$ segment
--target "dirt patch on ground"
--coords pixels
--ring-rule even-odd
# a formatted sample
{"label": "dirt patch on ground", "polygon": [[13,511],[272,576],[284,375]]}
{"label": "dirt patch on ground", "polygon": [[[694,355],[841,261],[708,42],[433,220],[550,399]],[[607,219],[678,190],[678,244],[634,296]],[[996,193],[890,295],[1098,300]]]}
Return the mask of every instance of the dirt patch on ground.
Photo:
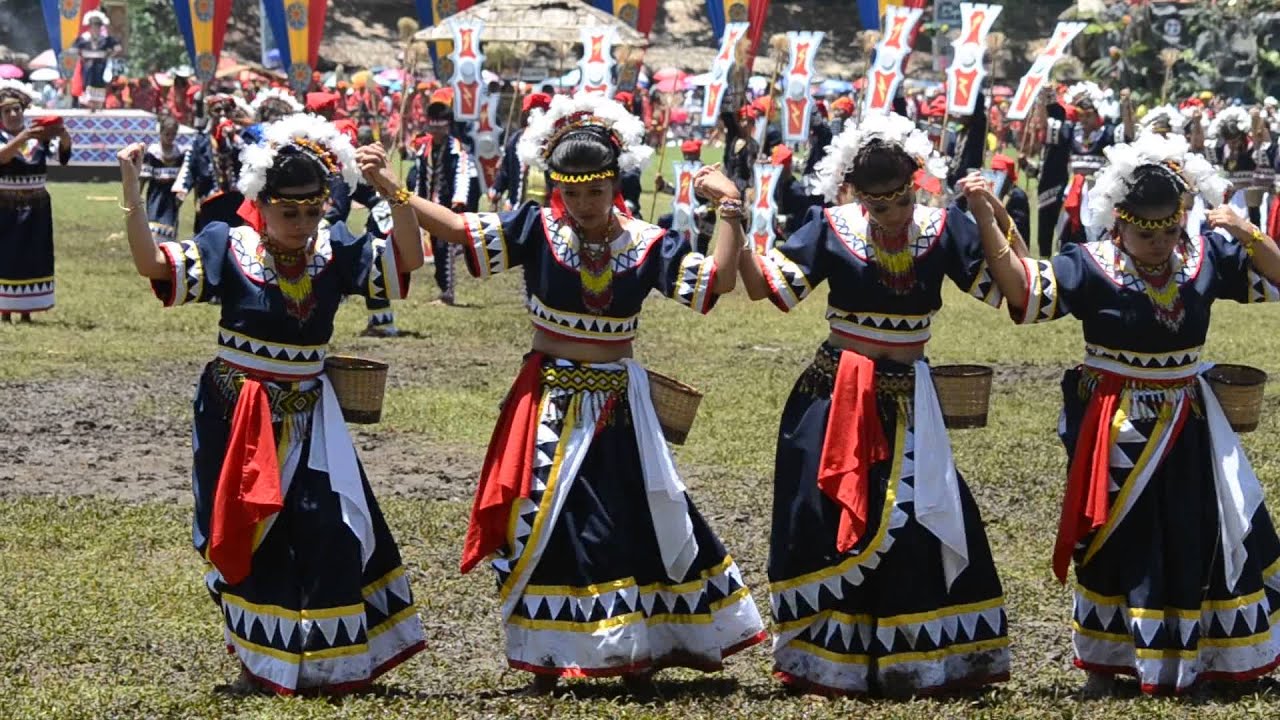
{"label": "dirt patch on ground", "polygon": [[[185,500],[190,497],[191,439],[191,400],[200,365],[177,365],[123,381],[109,376],[84,376],[41,381],[0,383],[6,411],[0,418],[0,495],[97,496],[136,502]],[[470,497],[481,462],[480,455],[440,446],[420,436],[351,426],[354,442],[379,496],[408,496],[436,500],[458,500]]]}

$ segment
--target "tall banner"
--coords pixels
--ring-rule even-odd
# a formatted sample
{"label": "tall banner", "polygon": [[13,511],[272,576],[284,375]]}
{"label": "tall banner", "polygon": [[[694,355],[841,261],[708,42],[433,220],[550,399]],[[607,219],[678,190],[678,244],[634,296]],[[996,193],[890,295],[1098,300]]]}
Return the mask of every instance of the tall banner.
{"label": "tall banner", "polygon": [[889,113],[892,109],[893,101],[904,78],[905,63],[912,49],[911,40],[923,13],[922,9],[888,5],[884,15],[883,26],[885,30],[875,52],[875,60],[868,71],[866,97],[863,113],[878,112]]}
{"label": "tall banner", "polygon": [[487,193],[489,188],[493,186],[503,156],[502,129],[498,124],[498,117],[501,94],[484,93],[480,101],[480,109],[477,122],[473,126],[472,134],[480,177],[481,189],[482,194]]}
{"label": "tall banner", "polygon": [[1021,120],[1027,117],[1042,89],[1050,83],[1050,75],[1055,63],[1066,54],[1071,42],[1088,24],[1081,22],[1059,22],[1047,45],[1037,57],[1028,73],[1021,80],[1006,116],[1007,120]]}
{"label": "tall banner", "polygon": [[1000,5],[970,3],[964,1],[961,5],[962,22],[960,35],[953,41],[954,58],[947,72],[947,113],[953,116],[967,116],[973,113],[981,86],[987,75],[985,57],[987,38],[1002,9]]}
{"label": "tall banner", "polygon": [[745,22],[729,24],[723,32],[720,51],[713,60],[710,71],[710,79],[706,87],[700,121],[701,127],[714,127],[718,121],[725,94],[728,89],[736,55],[735,48],[749,30],[749,25]]}
{"label": "tall banner", "polygon": [[[280,54],[281,64],[295,93],[302,94],[309,90],[316,65],[320,43],[323,36],[328,0],[264,0],[263,6]],[[198,3],[209,0],[193,0]]]}
{"label": "tall banner", "polygon": [[702,167],[702,163],[681,161],[672,164],[675,179],[672,212],[672,230],[693,247],[697,247],[698,228],[695,214],[699,206],[693,189],[693,181],[696,174]]}
{"label": "tall banner", "polygon": [[658,4],[658,0],[589,0],[590,4],[598,9],[611,14],[630,26],[647,36],[651,31],[656,19]]}
{"label": "tall banner", "polygon": [[479,120],[481,113],[481,96],[484,89],[482,71],[484,56],[480,49],[480,40],[484,26],[482,21],[448,21],[453,34],[453,50],[449,56],[453,71],[449,84],[453,89],[455,119],[467,121]]}
{"label": "tall banner", "polygon": [[712,30],[715,36],[722,37],[729,26],[735,23],[746,23],[750,25],[749,34],[751,42],[751,54],[753,58],[760,43],[770,0],[707,0],[707,13],[712,25]]}
{"label": "tall banner", "polygon": [[[438,26],[451,16],[475,6],[477,0],[414,0],[421,27],[425,28]],[[428,50],[433,63],[433,68],[438,78],[447,78],[452,76],[452,67],[441,67],[450,64],[448,57],[452,51],[452,41],[436,41],[428,44]],[[440,60],[444,55],[444,62]]]}
{"label": "tall banner", "polygon": [[780,166],[764,163],[755,163],[753,170],[753,184],[755,200],[752,207],[752,219],[750,231],[750,240],[756,253],[764,254],[773,248],[776,240],[774,228],[778,213],[775,198],[776,187],[784,169]]}
{"label": "tall banner", "polygon": [[41,0],[43,15],[51,46],[59,60],[59,71],[64,79],[75,77],[78,61],[77,56],[64,52],[73,45],[81,33],[83,27],[82,18],[88,12],[98,9],[100,0]]}
{"label": "tall banner", "polygon": [[583,56],[578,64],[580,72],[578,91],[602,93],[611,97],[615,89],[612,71],[614,63],[612,48],[617,39],[617,30],[613,27],[592,26],[580,28],[580,40],[583,46]]}
{"label": "tall banner", "polygon": [[202,83],[212,80],[215,76],[232,7],[232,0],[172,0],[177,22],[189,59],[197,77]]}
{"label": "tall banner", "polygon": [[808,140],[813,103],[810,88],[814,71],[815,58],[824,36],[823,32],[792,32],[787,33],[790,51],[785,80],[783,127],[783,141],[790,143],[802,143]]}

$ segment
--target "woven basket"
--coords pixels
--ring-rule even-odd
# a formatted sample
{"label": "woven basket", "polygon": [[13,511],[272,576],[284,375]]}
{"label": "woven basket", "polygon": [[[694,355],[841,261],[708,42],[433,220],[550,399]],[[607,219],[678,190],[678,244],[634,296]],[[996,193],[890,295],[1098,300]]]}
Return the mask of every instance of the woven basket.
{"label": "woven basket", "polygon": [[648,375],[651,399],[667,442],[681,446],[686,440],[703,396],[701,392],[668,376],[649,370]]}
{"label": "woven basket", "polygon": [[993,374],[992,368],[979,365],[940,365],[931,370],[945,424],[948,428],[957,429],[979,428],[987,426]]}
{"label": "woven basket", "polygon": [[380,422],[389,365],[380,361],[350,356],[328,356],[325,362],[326,373],[333,387],[345,419],[348,423],[371,424]]}
{"label": "woven basket", "polygon": [[1260,421],[1265,385],[1269,376],[1263,371],[1249,366],[1232,364],[1218,364],[1207,371],[1205,375],[1232,428],[1239,433],[1251,432],[1258,427]]}

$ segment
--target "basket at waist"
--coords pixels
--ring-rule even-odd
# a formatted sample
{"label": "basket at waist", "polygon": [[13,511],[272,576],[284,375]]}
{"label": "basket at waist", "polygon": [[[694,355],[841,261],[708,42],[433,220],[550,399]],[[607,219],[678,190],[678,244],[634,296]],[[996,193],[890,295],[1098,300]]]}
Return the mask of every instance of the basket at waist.
{"label": "basket at waist", "polygon": [[[885,359],[875,360],[875,388],[877,395],[887,399],[912,401],[914,397],[915,379],[915,370],[911,365]],[[841,354],[843,350],[829,343],[823,343],[818,349],[813,362],[802,376],[801,387],[814,395],[830,395],[833,389]]]}
{"label": "basket at waist", "polygon": [[1113,374],[1132,381],[1162,383],[1183,381],[1190,382],[1198,375],[1200,369],[1201,347],[1163,353],[1142,353],[1110,348],[1091,343],[1086,345],[1086,356],[1082,366],[1099,372]]}
{"label": "basket at waist", "polygon": [[266,391],[273,418],[278,419],[284,415],[311,412],[320,401],[322,388],[319,380],[283,381],[248,373],[217,358],[208,367],[209,374],[228,408],[234,408],[245,380],[250,378],[260,381]]}

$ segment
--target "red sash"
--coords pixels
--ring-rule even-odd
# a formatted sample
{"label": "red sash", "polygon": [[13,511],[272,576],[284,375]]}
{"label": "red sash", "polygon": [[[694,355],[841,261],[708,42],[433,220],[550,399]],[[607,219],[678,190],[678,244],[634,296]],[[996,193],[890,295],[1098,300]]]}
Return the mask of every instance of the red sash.
{"label": "red sash", "polygon": [[1111,440],[1110,431],[1123,387],[1123,378],[1106,372],[1093,392],[1086,408],[1071,462],[1053,558],[1054,573],[1061,582],[1065,583],[1068,569],[1076,544],[1089,533],[1104,525],[1110,511],[1108,498]]}
{"label": "red sash", "polygon": [[1085,176],[1081,174],[1073,175],[1064,200],[1063,209],[1070,221],[1069,229],[1072,234],[1079,232],[1082,226],[1081,213],[1085,183]]}
{"label": "red sash", "polygon": [[491,439],[476,492],[464,545],[460,572],[467,573],[486,557],[506,544],[508,523],[512,507],[518,498],[529,497],[541,395],[541,367],[544,357],[541,353],[531,353],[527,358],[505,402]]}
{"label": "red sash", "polygon": [[260,382],[246,377],[233,413],[230,437],[214,496],[207,558],[219,571],[228,584],[236,585],[247,577],[251,567],[255,531],[258,523],[281,510],[283,506],[278,456],[267,393]]}
{"label": "red sash", "polygon": [[854,546],[867,529],[869,510],[869,477],[873,464],[890,458],[890,450],[877,411],[875,393],[875,364],[871,359],[851,351],[841,351],[831,397],[831,406],[819,464],[817,485],[822,491],[842,508],[836,541],[836,550],[846,552]]}

